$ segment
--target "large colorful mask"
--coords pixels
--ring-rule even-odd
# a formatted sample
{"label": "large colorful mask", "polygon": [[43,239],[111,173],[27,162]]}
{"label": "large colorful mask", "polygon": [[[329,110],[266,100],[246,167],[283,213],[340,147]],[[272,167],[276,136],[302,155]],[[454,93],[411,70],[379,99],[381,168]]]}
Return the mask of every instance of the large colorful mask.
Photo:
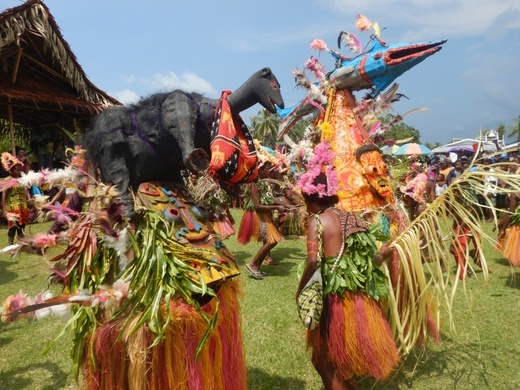
{"label": "large colorful mask", "polygon": [[369,145],[364,145],[358,148],[356,152],[356,158],[362,168],[362,173],[372,189],[374,193],[382,197],[388,202],[393,202],[393,193],[388,176],[388,171],[387,166],[383,159],[380,149],[374,144],[367,144]]}

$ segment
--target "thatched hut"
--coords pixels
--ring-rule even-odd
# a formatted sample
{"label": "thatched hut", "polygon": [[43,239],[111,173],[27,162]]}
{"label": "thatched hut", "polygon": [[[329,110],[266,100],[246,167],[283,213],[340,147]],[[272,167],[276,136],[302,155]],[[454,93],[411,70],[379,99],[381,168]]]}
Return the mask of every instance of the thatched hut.
{"label": "thatched hut", "polygon": [[88,126],[92,117],[107,107],[122,104],[94,85],[87,77],[68,44],[63,37],[57,24],[46,5],[40,0],[30,0],[23,4],[0,13],[0,119],[9,129],[11,136],[11,146],[14,150],[14,126],[20,126],[25,129],[32,129],[37,136],[41,132],[56,134],[60,129],[83,130]]}

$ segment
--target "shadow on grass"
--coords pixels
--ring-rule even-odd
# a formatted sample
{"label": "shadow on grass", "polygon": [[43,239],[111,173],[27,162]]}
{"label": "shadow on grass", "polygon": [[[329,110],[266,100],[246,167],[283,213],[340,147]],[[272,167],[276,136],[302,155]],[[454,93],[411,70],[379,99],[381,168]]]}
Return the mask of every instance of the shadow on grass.
{"label": "shadow on grass", "polygon": [[10,337],[1,337],[0,335],[0,348],[1,348],[11,343],[14,339]]}
{"label": "shadow on grass", "polygon": [[247,372],[248,378],[248,390],[298,390],[305,389],[306,382],[293,377],[284,377],[277,375],[268,374],[268,373],[258,368],[248,368]]}
{"label": "shadow on grass", "polygon": [[498,265],[507,266],[505,267],[510,267],[510,263],[509,262],[507,259],[502,257],[502,258],[495,259],[494,263],[495,262]]}
{"label": "shadow on grass", "polygon": [[67,382],[69,374],[61,369],[54,363],[48,362],[26,366],[22,366],[13,370],[2,371],[0,374],[0,388],[13,390],[22,389],[29,389],[34,388],[41,383],[41,381],[26,377],[27,374],[36,376],[36,373],[31,373],[31,371],[39,371],[37,375],[45,380],[48,384],[39,388],[46,390],[53,390],[63,388],[63,384]]}
{"label": "shadow on grass", "polygon": [[474,343],[463,344],[454,342],[449,338],[443,337],[441,350],[423,349],[417,349],[407,356],[399,369],[390,380],[383,382],[378,382],[370,378],[364,379],[361,383],[360,389],[367,389],[371,388],[384,389],[420,388],[421,383],[430,383],[436,380],[439,389],[447,388],[482,388],[482,384],[489,384],[488,378],[493,378],[493,363],[484,362],[481,355],[481,345]]}
{"label": "shadow on grass", "polygon": [[520,271],[516,272],[512,271],[506,279],[506,281],[505,286],[508,287],[518,289],[520,289]]}
{"label": "shadow on grass", "polygon": [[[261,270],[268,272],[270,276],[286,276],[294,273],[293,269],[298,265],[293,262],[288,260],[303,260],[307,257],[305,252],[299,249],[280,246],[278,244],[271,252],[272,257],[280,261],[280,263],[276,265],[267,265],[263,264]],[[250,252],[246,251],[234,250],[233,254],[239,266],[242,267],[250,261]]]}
{"label": "shadow on grass", "polygon": [[0,284],[6,284],[14,280],[18,277],[18,274],[14,272],[8,270],[8,268],[14,265],[14,263],[7,261],[0,260]]}

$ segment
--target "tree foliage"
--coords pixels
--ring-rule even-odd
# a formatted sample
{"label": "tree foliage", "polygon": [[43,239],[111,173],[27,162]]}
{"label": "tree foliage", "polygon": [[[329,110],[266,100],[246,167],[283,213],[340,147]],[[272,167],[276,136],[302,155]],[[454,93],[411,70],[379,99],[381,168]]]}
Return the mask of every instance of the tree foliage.
{"label": "tree foliage", "polygon": [[[9,126],[9,122],[6,120],[0,119],[0,152],[9,151],[7,152],[12,152],[11,147],[11,139]],[[20,125],[16,124],[14,126],[14,137],[15,145],[28,149],[30,141],[30,131],[21,127]]]}
{"label": "tree foliage", "polygon": [[438,141],[434,143],[426,142],[424,145],[431,150],[432,150],[440,146],[442,146],[442,144]]}
{"label": "tree foliage", "polygon": [[279,127],[280,119],[278,115],[269,113],[267,110],[260,110],[257,115],[250,118],[251,122],[252,132],[253,137],[261,141],[263,145],[274,148],[276,144],[276,135]]}
{"label": "tree foliage", "polygon": [[[277,134],[280,124],[280,117],[276,114],[271,114],[265,110],[260,110],[257,115],[250,118],[253,137],[259,140],[264,145],[274,149],[277,143],[281,143],[282,141],[277,140]],[[295,142],[298,142],[302,139],[306,129],[314,121],[313,117],[309,116],[297,122],[290,130],[288,134],[291,139]]]}
{"label": "tree foliage", "polygon": [[517,139],[517,141],[520,141],[520,116],[517,116],[519,117],[513,119],[513,125],[512,125],[507,128],[510,132],[508,136],[508,137]]}
{"label": "tree foliage", "polygon": [[390,126],[388,130],[385,131],[384,136],[387,139],[400,140],[410,138],[414,138],[408,142],[415,142],[419,143],[421,136],[419,130],[407,124],[402,121],[398,121],[395,115],[391,114],[388,114],[383,117],[379,118],[381,121],[383,127]]}

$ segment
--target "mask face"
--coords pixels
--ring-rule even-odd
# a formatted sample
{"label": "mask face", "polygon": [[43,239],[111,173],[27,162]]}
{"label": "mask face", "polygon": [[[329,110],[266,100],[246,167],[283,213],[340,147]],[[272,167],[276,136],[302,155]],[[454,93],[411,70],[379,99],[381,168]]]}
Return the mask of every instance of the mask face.
{"label": "mask face", "polygon": [[388,177],[388,171],[387,166],[383,159],[381,154],[377,151],[369,151],[362,154],[359,159],[359,162],[363,170],[363,173],[371,188],[378,194],[385,199],[392,196],[392,189]]}

